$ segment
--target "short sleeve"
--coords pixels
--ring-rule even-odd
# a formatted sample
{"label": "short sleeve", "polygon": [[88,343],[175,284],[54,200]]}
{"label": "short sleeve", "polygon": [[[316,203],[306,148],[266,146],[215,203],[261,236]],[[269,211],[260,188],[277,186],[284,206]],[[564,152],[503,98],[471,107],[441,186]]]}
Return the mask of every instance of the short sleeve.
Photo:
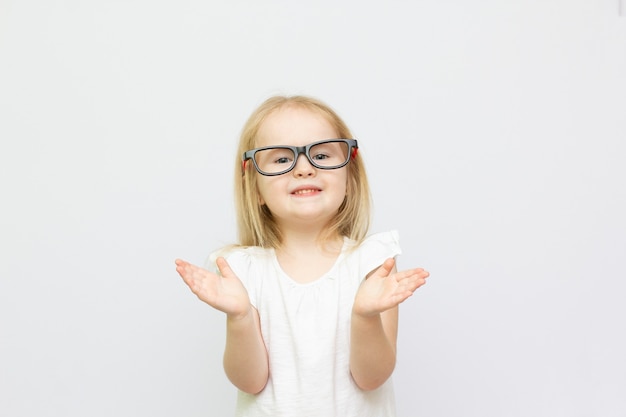
{"label": "short sleeve", "polygon": [[359,248],[360,270],[361,276],[364,277],[373,270],[381,265],[387,259],[401,254],[401,250],[399,242],[399,236],[396,230],[385,232],[377,233],[367,237],[363,242]]}
{"label": "short sleeve", "polygon": [[216,251],[210,254],[206,263],[206,268],[215,273],[220,274],[218,267],[217,269],[216,261],[218,257],[224,257],[235,274],[243,284],[247,291],[252,305],[256,308],[257,304],[257,292],[252,278],[256,275],[252,272],[253,266],[251,250],[256,248],[234,248],[230,247]]}

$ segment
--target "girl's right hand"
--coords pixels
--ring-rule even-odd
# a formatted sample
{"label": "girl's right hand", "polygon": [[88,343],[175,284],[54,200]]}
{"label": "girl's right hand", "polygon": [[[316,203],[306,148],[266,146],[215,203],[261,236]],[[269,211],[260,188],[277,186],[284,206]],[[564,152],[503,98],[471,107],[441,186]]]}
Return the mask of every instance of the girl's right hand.
{"label": "girl's right hand", "polygon": [[219,310],[225,313],[232,318],[241,318],[246,316],[250,310],[250,302],[248,294],[244,286],[223,257],[219,257],[216,261],[221,276],[199,267],[180,259],[175,260],[176,270],[195,295],[202,301]]}

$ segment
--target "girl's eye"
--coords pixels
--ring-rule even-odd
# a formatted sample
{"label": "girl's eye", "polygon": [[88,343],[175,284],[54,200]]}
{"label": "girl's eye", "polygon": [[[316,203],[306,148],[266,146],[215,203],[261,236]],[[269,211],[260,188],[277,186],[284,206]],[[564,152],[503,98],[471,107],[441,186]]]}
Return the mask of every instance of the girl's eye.
{"label": "girl's eye", "polygon": [[323,160],[329,158],[329,155],[323,154],[320,153],[313,156],[313,159],[316,160]]}
{"label": "girl's eye", "polygon": [[286,157],[280,157],[275,160],[275,163],[280,164],[286,164],[291,163],[291,162],[290,158]]}

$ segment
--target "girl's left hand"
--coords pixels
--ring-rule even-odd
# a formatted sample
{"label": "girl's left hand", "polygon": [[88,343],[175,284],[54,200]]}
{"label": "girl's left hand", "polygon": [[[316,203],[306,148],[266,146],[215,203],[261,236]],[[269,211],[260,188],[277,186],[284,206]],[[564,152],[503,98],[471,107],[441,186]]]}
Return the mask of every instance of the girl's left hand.
{"label": "girl's left hand", "polygon": [[397,272],[395,266],[395,259],[389,258],[362,283],[357,292],[353,308],[353,313],[363,316],[370,316],[384,312],[400,304],[413,294],[416,289],[425,284],[427,278],[430,274],[422,268],[413,269]]}

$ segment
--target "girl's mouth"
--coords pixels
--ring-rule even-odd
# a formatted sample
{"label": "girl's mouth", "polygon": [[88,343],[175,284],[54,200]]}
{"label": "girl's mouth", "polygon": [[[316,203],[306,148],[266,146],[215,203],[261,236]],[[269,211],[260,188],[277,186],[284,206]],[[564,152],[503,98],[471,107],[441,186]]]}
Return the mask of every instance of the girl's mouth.
{"label": "girl's mouth", "polygon": [[316,193],[321,191],[321,190],[314,188],[307,188],[305,189],[298,189],[291,193],[294,195],[306,195]]}

